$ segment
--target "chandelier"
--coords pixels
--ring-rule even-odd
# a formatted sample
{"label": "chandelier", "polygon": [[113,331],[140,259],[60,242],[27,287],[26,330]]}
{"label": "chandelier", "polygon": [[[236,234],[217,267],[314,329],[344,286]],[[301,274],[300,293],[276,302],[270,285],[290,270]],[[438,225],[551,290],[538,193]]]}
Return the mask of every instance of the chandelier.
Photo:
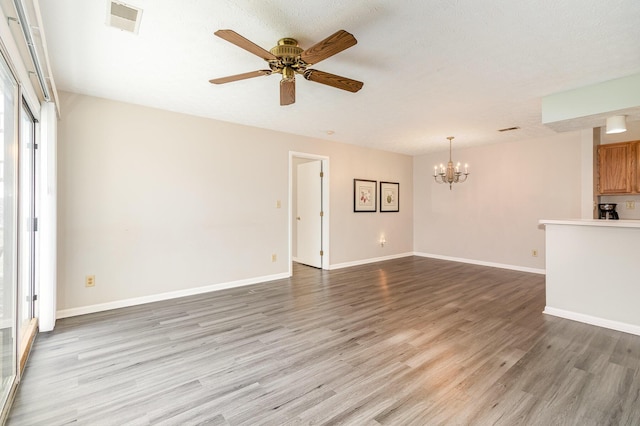
{"label": "chandelier", "polygon": [[451,158],[451,145],[454,138],[452,135],[446,138],[449,140],[450,148],[450,152],[449,161],[446,168],[442,164],[434,166],[434,178],[437,183],[444,184],[449,184],[451,191],[453,183],[461,183],[465,182],[469,174],[468,169],[468,164],[465,164],[464,168],[464,172],[460,170],[460,163],[458,162],[455,168]]}

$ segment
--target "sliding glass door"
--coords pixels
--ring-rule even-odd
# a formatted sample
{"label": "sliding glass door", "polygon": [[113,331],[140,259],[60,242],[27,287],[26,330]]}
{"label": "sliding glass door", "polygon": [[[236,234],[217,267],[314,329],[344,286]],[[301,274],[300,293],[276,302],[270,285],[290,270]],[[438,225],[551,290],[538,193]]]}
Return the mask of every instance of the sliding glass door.
{"label": "sliding glass door", "polygon": [[18,86],[4,58],[0,55],[0,138],[2,145],[0,152],[0,329],[0,398],[3,406],[6,401],[16,376],[16,359],[17,355],[16,334],[17,246],[17,147],[16,128],[18,105]]}
{"label": "sliding glass door", "polygon": [[35,287],[34,275],[35,245],[35,230],[36,230],[34,197],[35,193],[35,155],[36,139],[35,126],[36,122],[27,105],[23,101],[20,111],[19,146],[19,178],[18,239],[18,340],[20,350],[18,354],[20,360],[27,355],[23,353],[28,347],[27,343],[31,338],[36,326],[31,322],[34,317]]}

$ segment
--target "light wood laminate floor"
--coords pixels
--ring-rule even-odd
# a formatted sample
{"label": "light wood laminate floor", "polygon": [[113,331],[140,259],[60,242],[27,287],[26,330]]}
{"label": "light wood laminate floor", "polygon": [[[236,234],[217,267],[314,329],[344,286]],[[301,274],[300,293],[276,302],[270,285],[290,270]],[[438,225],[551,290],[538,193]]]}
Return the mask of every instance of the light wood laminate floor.
{"label": "light wood laminate floor", "polygon": [[293,278],[195,296],[60,320],[54,331],[37,337],[9,419],[8,425],[192,425],[296,425],[319,424],[379,425],[519,425],[640,425],[640,337],[544,315],[544,276],[417,257],[410,257],[328,272],[296,265]]}

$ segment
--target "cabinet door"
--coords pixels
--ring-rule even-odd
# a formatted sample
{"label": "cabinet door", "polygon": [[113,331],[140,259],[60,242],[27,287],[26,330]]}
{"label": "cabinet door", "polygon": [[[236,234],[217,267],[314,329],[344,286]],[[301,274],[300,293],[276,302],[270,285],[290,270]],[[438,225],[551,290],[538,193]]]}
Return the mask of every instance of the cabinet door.
{"label": "cabinet door", "polygon": [[598,157],[599,185],[598,183],[599,194],[623,194],[632,192],[631,177],[631,166],[632,162],[631,155],[631,144],[627,143],[618,144],[600,145],[598,148]]}
{"label": "cabinet door", "polygon": [[632,155],[633,161],[631,167],[633,172],[632,174],[634,182],[632,190],[636,193],[640,193],[640,142],[637,142],[632,145]]}

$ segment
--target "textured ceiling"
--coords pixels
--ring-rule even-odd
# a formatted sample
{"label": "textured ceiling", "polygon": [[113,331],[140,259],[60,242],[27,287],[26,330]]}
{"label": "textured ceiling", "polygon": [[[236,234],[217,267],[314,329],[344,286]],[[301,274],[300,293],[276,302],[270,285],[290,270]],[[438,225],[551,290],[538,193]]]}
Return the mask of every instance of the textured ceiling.
{"label": "textured ceiling", "polygon": [[[299,1],[269,0],[129,0],[124,3],[144,9],[138,35],[106,26],[107,0],[39,0],[53,74],[58,89],[243,124],[414,155],[448,149],[446,136],[455,135],[454,147],[479,145],[550,135],[556,132],[541,124],[541,97],[640,72],[640,0],[404,0]],[[217,29],[232,29],[268,51],[282,37],[294,37],[304,49],[342,28],[356,36],[358,44],[312,67],[365,82],[362,91],[353,94],[297,77],[297,103],[282,108],[279,104],[279,74],[219,85],[209,84],[208,79],[266,68],[263,60],[213,35]],[[522,129],[502,134],[496,130],[514,126]]]}

